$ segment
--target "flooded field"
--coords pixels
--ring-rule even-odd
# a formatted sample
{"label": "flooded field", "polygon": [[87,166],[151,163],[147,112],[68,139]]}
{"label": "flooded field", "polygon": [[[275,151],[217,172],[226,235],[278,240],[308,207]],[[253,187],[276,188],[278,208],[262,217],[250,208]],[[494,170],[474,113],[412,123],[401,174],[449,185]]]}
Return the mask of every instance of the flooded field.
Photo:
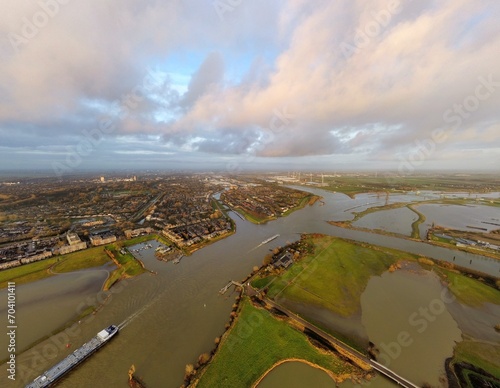
{"label": "flooded field", "polygon": [[[86,300],[94,299],[96,305],[98,304],[95,297],[101,288],[108,274],[106,269],[97,269],[57,275],[53,277],[17,287],[16,298],[18,329],[20,334],[17,338],[16,344],[19,350],[25,349],[39,339],[51,334],[71,320],[76,319],[88,306]],[[6,336],[1,336],[0,341],[0,360],[8,357]],[[0,316],[7,317],[7,305],[3,303],[0,307]],[[0,300],[6,300],[7,289],[1,289],[0,294]]]}
{"label": "flooded field", "polygon": [[355,227],[374,229],[379,229],[383,231],[400,234],[407,236],[411,236],[412,230],[411,224],[418,220],[418,215],[414,212],[406,207],[387,210],[383,210],[373,213],[368,214],[351,224]]}
{"label": "flooded field", "polygon": [[380,351],[377,360],[420,387],[425,383],[440,387],[440,381],[445,375],[444,360],[452,356],[455,343],[461,341],[461,331],[447,308],[447,304],[451,303],[453,298],[450,292],[442,286],[438,277],[431,272],[420,270],[413,272],[402,270],[392,273],[386,273],[379,277],[372,278],[361,298],[362,308],[362,321],[370,339]]}
{"label": "flooded field", "polygon": [[434,224],[448,228],[469,231],[473,231],[488,232],[496,229],[500,229],[500,207],[496,207],[483,205],[468,205],[464,206],[454,205],[424,204],[416,206],[416,209],[425,215],[426,221],[420,225],[420,235],[425,236],[429,228]]}
{"label": "flooded field", "polygon": [[301,362],[291,361],[279,365],[269,372],[262,381],[258,384],[257,388],[271,388],[282,387],[293,388],[314,387],[335,388],[337,383],[324,371]]}

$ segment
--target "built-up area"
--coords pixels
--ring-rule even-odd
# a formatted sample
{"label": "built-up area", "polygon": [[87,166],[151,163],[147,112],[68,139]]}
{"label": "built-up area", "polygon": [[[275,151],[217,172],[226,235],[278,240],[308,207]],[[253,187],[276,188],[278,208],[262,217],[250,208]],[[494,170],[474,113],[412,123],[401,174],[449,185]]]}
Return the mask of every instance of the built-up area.
{"label": "built-up area", "polygon": [[[189,253],[206,243],[225,237],[234,231],[234,224],[226,212],[232,208],[256,215],[274,218],[296,207],[307,197],[306,193],[278,186],[257,178],[220,176],[211,174],[173,175],[161,175],[150,174],[141,176],[82,176],[62,181],[51,178],[42,178],[0,182],[0,270],[96,246],[110,244],[120,239],[155,233],[169,240],[180,250]],[[219,201],[225,200],[227,205]]]}

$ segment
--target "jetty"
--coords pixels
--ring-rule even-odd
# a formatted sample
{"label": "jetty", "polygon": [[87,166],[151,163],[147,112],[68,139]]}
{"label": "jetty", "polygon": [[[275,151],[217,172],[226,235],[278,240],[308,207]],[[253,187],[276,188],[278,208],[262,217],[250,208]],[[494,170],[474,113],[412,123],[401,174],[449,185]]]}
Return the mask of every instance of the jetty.
{"label": "jetty", "polygon": [[230,281],[218,292],[222,295],[224,295],[230,287],[234,285],[235,287],[239,287],[243,288],[244,286],[240,283],[232,280]]}

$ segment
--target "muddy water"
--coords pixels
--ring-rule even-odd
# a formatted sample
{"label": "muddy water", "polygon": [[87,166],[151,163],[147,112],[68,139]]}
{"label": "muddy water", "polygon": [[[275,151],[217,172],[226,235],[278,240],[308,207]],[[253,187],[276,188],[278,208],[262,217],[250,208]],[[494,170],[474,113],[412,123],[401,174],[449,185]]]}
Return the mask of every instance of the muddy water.
{"label": "muddy water", "polygon": [[434,386],[440,386],[440,378],[445,377],[444,360],[452,355],[455,344],[461,341],[461,332],[447,307],[454,299],[447,289],[442,286],[438,277],[431,272],[420,270],[413,272],[401,270],[393,273],[388,272],[379,277],[372,278],[361,298],[362,310],[362,321],[370,339],[381,350],[377,360],[418,386],[428,383]]}
{"label": "muddy water", "polygon": [[[83,309],[79,310],[81,301],[94,296],[101,288],[108,272],[104,270],[89,270],[66,274],[62,274],[36,282],[17,287],[16,294],[16,317],[18,335],[16,341],[17,349],[22,350],[41,338],[48,335],[58,328],[62,327],[65,323],[76,318]],[[0,336],[0,359],[4,359],[8,356],[6,336]],[[7,317],[7,304],[3,302],[0,306],[0,317]],[[3,288],[0,292],[0,301],[7,301],[7,290]]]}
{"label": "muddy water", "polygon": [[354,227],[358,227],[372,229],[379,229],[388,232],[411,236],[412,230],[411,224],[417,220],[418,220],[418,215],[406,207],[403,208],[384,210],[368,214],[358,220],[352,224]]}
{"label": "muddy water", "polygon": [[468,231],[484,232],[500,229],[500,208],[491,206],[481,205],[469,205],[465,206],[453,205],[423,204],[416,207],[416,209],[423,213],[426,217],[426,221],[420,225],[420,232],[421,236],[425,236],[429,228],[434,224],[445,227]]}
{"label": "muddy water", "polygon": [[335,381],[324,371],[301,362],[291,361],[279,365],[276,367],[259,383],[258,388],[276,388],[280,387],[295,388],[317,387],[326,388],[335,388],[336,386]]}
{"label": "muddy water", "polygon": [[[223,333],[235,295],[220,296],[218,292],[229,280],[241,280],[253,269],[273,247],[298,239],[303,232],[319,232],[405,250],[451,261],[456,255],[456,262],[487,273],[500,273],[500,263],[480,256],[457,252],[420,243],[363,232],[336,228],[325,222],[352,215],[350,208],[366,202],[366,198],[352,200],[346,196],[313,189],[307,189],[324,197],[325,205],[317,204],[265,225],[254,225],[234,216],[237,227],[237,233],[182,259],[179,264],[159,262],[154,256],[154,248],[141,250],[141,258],[149,269],[156,271],[157,275],[145,274],[117,285],[110,293],[93,294],[94,299],[104,301],[104,306],[97,314],[86,319],[66,334],[71,345],[69,349],[59,346],[66,337],[54,342],[53,337],[18,356],[18,378],[12,386],[21,386],[54,364],[109,324],[124,323],[124,327],[116,338],[64,379],[61,387],[127,387],[127,371],[133,363],[139,375],[152,387],[178,387],[182,382],[185,364],[194,363],[199,355],[212,349],[215,338]],[[20,327],[16,339],[22,343],[30,343],[33,338],[47,336],[73,313],[87,299],[83,292],[96,292],[92,282],[82,289],[71,278],[55,283],[60,277],[18,287],[18,293],[22,293],[24,287],[30,287],[29,298],[18,309]],[[276,234],[281,236],[268,244],[258,247],[262,241]],[[0,382],[7,381],[5,367],[0,368]],[[428,370],[420,369],[421,375],[426,375]],[[385,198],[374,198],[374,200],[383,202]]]}

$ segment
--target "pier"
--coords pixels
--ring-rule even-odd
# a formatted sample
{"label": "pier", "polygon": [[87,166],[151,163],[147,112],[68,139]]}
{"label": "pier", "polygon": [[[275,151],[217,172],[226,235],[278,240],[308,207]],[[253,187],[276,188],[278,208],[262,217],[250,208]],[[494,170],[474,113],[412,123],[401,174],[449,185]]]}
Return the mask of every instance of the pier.
{"label": "pier", "polygon": [[230,287],[234,285],[236,287],[240,287],[243,289],[244,286],[242,284],[232,280],[227,283],[229,284],[227,284],[218,292],[222,295],[224,295]]}

